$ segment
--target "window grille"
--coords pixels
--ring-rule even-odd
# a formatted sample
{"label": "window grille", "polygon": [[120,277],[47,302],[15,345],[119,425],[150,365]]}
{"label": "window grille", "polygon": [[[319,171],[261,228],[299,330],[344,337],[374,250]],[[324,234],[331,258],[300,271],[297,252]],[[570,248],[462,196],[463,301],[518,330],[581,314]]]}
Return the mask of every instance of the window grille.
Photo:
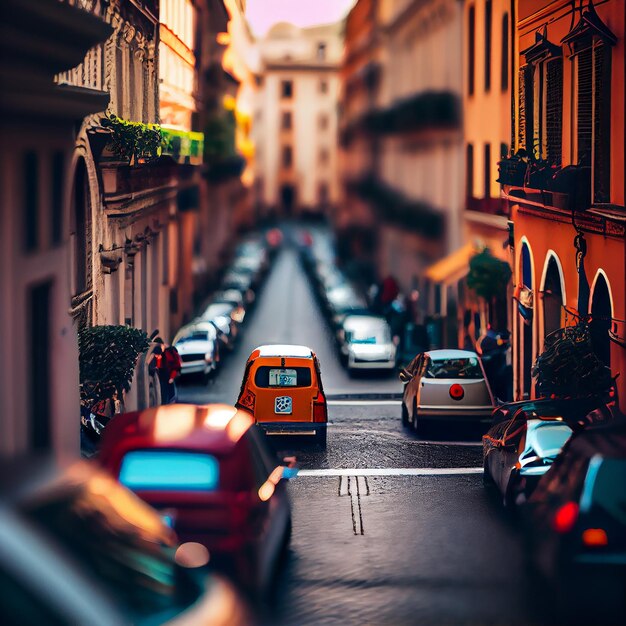
{"label": "window grille", "polygon": [[603,203],[610,202],[610,105],[611,91],[610,68],[610,48],[602,43],[594,48],[593,60],[594,64],[594,105],[593,160],[593,190],[594,202]]}
{"label": "window grille", "polygon": [[546,112],[545,116],[546,126],[546,157],[549,163],[560,165],[562,158],[562,114],[563,92],[563,64],[562,57],[546,62]]}
{"label": "window grille", "polygon": [[584,164],[590,164],[592,141],[593,90],[592,89],[592,48],[580,52],[577,58],[577,152],[578,162]]}
{"label": "window grille", "polygon": [[519,81],[518,88],[519,92],[518,117],[518,149],[524,149],[531,155],[533,148],[532,144],[533,136],[533,66],[529,64],[519,69]]}

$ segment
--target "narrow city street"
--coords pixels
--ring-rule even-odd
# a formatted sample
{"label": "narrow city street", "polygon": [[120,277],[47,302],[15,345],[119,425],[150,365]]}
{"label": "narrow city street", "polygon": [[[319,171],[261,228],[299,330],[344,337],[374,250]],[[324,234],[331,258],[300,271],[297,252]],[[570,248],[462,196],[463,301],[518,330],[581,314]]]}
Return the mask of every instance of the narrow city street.
{"label": "narrow city street", "polygon": [[541,610],[528,601],[523,573],[521,537],[515,523],[507,518],[482,485],[482,455],[478,431],[435,432],[428,440],[420,440],[401,427],[399,394],[402,388],[396,376],[350,379],[337,360],[332,340],[295,252],[287,248],[277,259],[239,345],[215,380],[206,387],[187,385],[180,389],[180,401],[201,403],[221,401],[235,402],[247,356],[253,348],[262,343],[304,343],[319,354],[325,387],[329,400],[329,430],[327,451],[287,448],[294,443],[278,442],[279,453],[294,452],[298,458],[299,476],[290,482],[293,510],[293,532],[288,561],[278,581],[276,605],[267,623],[297,624],[413,624],[417,623],[518,624],[541,623],[535,614]]}

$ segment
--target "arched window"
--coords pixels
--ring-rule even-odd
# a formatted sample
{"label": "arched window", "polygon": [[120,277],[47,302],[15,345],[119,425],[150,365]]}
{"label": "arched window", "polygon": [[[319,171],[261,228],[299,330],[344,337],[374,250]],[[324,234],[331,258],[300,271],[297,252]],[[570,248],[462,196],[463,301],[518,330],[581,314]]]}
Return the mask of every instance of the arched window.
{"label": "arched window", "polygon": [[84,160],[80,159],[77,163],[74,182],[72,214],[74,249],[75,274],[74,295],[79,295],[91,289],[92,285],[91,256],[91,209],[88,176]]}
{"label": "arched window", "polygon": [[551,333],[562,327],[564,296],[562,289],[561,275],[556,258],[552,255],[550,255],[547,265],[543,290],[544,335],[544,338]]}

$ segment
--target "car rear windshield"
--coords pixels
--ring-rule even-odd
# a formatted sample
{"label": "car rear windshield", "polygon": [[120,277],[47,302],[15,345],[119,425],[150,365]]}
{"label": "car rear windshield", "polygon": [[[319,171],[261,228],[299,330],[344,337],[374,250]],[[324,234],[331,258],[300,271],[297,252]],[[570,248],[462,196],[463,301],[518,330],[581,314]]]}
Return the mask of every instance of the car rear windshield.
{"label": "car rear windshield", "polygon": [[445,379],[453,379],[457,378],[466,379],[480,379],[484,377],[477,357],[464,357],[462,358],[436,359],[431,360],[426,373],[426,378]]}
{"label": "car rear windshield", "polygon": [[306,367],[291,367],[261,366],[256,370],[254,382],[256,386],[260,388],[287,387],[310,387],[312,383],[312,373],[310,368]]}
{"label": "car rear windshield", "polygon": [[346,331],[346,338],[350,343],[357,344],[380,344],[389,343],[391,340],[389,329],[383,326],[373,327]]}
{"label": "car rear windshield", "polygon": [[179,451],[157,450],[143,450],[128,452],[124,457],[120,468],[119,479],[122,484],[133,490],[211,491],[217,489],[219,482],[219,463],[215,457],[207,454]]}
{"label": "car rear windshield", "polygon": [[626,459],[612,458],[603,459],[599,456],[591,459],[588,470],[586,482],[581,501],[581,509],[593,507],[600,507],[621,523],[626,525]]}

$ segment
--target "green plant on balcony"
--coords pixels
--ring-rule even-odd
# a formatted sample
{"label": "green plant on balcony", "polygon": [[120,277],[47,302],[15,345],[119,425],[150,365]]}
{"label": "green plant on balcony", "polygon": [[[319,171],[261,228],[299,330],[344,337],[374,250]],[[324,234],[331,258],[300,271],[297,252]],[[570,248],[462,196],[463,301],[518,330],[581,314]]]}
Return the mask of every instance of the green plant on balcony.
{"label": "green plant on balcony", "polygon": [[213,113],[207,120],[204,131],[204,154],[205,162],[211,164],[226,160],[231,157],[237,156],[235,145],[235,139],[236,123],[234,111],[222,109]]}
{"label": "green plant on balcony", "polygon": [[101,325],[83,328],[78,335],[80,384],[81,401],[87,405],[116,396],[121,399],[124,392],[129,392],[138,356],[150,346],[149,338],[143,330],[121,325]]}
{"label": "green plant on balcony", "polygon": [[109,145],[113,153],[122,160],[126,160],[132,165],[141,162],[149,162],[159,157],[162,149],[162,134],[160,126],[156,124],[146,124],[123,119],[113,114],[109,114],[101,120],[101,127],[109,131],[110,135]]}

